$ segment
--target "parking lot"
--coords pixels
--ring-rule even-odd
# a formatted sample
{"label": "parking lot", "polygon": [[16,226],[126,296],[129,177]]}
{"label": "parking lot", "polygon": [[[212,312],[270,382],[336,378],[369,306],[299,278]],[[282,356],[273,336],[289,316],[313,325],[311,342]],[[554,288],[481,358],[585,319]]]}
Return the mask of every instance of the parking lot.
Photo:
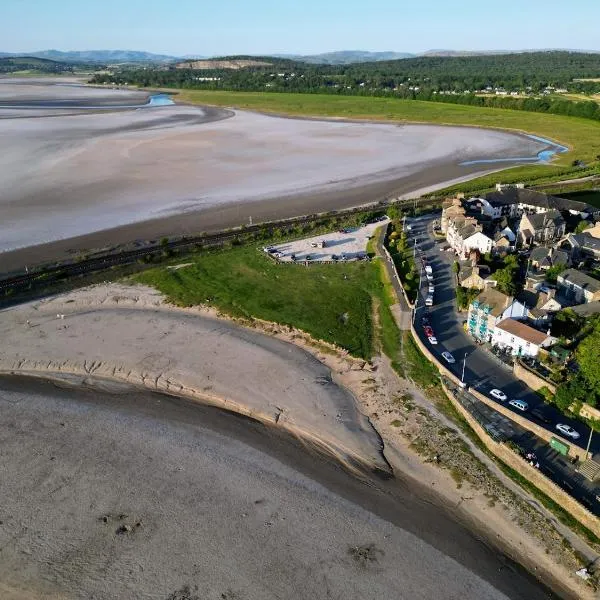
{"label": "parking lot", "polygon": [[281,262],[328,262],[362,260],[367,257],[367,244],[379,227],[387,225],[390,220],[386,217],[376,222],[359,227],[353,227],[312,237],[271,246],[264,250]]}

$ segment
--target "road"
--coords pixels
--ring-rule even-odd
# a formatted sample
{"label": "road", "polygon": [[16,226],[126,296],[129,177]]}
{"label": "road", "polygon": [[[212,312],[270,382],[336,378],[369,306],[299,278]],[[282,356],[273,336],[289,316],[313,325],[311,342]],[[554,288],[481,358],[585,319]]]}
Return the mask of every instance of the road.
{"label": "road", "polygon": [[[491,389],[497,388],[503,390],[510,399],[517,398],[524,400],[529,404],[530,409],[537,408],[546,416],[550,423],[535,421],[537,425],[544,427],[554,433],[558,433],[554,427],[558,423],[568,424],[581,434],[579,440],[570,442],[583,448],[587,446],[590,430],[585,424],[577,420],[567,418],[554,407],[546,405],[536,393],[513,375],[512,369],[486,350],[475,345],[474,340],[463,330],[463,323],[466,319],[466,313],[459,314],[456,309],[452,267],[455,257],[453,253],[440,251],[446,240],[437,241],[432,234],[432,221],[439,217],[439,213],[433,213],[410,221],[411,228],[410,235],[417,238],[418,249],[427,259],[433,270],[435,290],[433,307],[426,307],[424,301],[427,294],[427,281],[423,274],[423,283],[417,305],[416,327],[421,340],[443,361],[441,354],[444,350],[450,351],[456,360],[455,365],[445,365],[457,376],[461,378],[465,354],[464,382],[469,386],[488,396]],[[429,317],[432,327],[439,343],[433,347],[428,341],[420,325],[420,320],[426,313]],[[590,450],[595,454],[600,452],[600,435],[595,435],[592,439]],[[503,403],[506,408],[533,420],[529,413],[521,413],[506,403]]]}

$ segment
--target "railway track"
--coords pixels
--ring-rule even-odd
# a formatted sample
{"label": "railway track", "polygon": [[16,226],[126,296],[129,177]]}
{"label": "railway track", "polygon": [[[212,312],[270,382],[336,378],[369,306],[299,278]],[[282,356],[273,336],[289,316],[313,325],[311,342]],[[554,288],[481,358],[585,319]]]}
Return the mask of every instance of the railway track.
{"label": "railway track", "polygon": [[[119,251],[76,261],[40,266],[33,270],[25,273],[0,275],[0,294],[19,293],[43,285],[85,274],[100,272],[115,266],[122,266],[135,263],[146,258],[165,251],[177,251],[199,247],[215,247],[264,230],[276,230],[321,221],[332,218],[352,216],[354,214],[383,209],[387,204],[381,202],[350,209],[321,214],[316,214],[288,219],[280,221],[256,224],[237,229],[170,240],[165,244],[154,244],[140,248]],[[435,200],[419,201],[419,207],[428,207],[440,202]],[[400,207],[414,205],[413,199],[396,203]]]}

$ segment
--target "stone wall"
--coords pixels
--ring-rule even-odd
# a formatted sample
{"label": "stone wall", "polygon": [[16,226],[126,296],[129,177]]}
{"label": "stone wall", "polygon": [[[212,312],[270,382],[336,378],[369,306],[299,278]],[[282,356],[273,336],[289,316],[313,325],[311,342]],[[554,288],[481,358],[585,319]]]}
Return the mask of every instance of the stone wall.
{"label": "stone wall", "polygon": [[515,376],[521,380],[534,390],[538,390],[544,387],[548,388],[553,394],[556,393],[556,384],[536,373],[528,368],[518,360],[515,360],[513,370]]}
{"label": "stone wall", "polygon": [[584,418],[596,420],[600,421],[600,410],[593,407],[588,404],[584,403],[579,411],[579,415]]}
{"label": "stone wall", "polygon": [[565,510],[594,533],[600,537],[600,520],[581,504],[538,470],[504,444],[495,442],[472,416],[444,385],[443,388],[453,405],[466,420],[487,448],[505,464],[527,479],[537,488],[556,502]]}

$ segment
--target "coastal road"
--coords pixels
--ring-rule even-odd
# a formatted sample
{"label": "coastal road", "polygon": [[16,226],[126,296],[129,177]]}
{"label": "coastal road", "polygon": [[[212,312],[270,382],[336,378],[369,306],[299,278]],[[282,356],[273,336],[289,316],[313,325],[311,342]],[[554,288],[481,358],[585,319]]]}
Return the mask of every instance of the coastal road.
{"label": "coastal road", "polygon": [[[546,423],[536,421],[537,424],[556,434],[555,424],[560,423],[568,424],[581,434],[579,440],[570,442],[583,448],[587,446],[590,430],[585,424],[577,420],[567,418],[554,407],[546,405],[536,393],[514,376],[512,369],[486,350],[476,345],[473,340],[463,329],[463,322],[466,318],[466,313],[461,314],[456,311],[452,266],[455,257],[453,253],[440,251],[446,240],[437,241],[432,234],[432,221],[439,217],[439,212],[410,221],[412,239],[417,238],[417,247],[427,259],[433,270],[435,290],[433,307],[425,307],[424,302],[427,292],[425,276],[419,299],[415,324],[420,338],[443,361],[440,354],[445,350],[451,352],[456,360],[455,365],[445,365],[458,377],[462,376],[464,356],[467,356],[464,372],[464,382],[469,386],[488,396],[491,389],[497,388],[503,390],[509,398],[517,398],[525,400],[531,409],[539,409],[550,422]],[[426,313],[429,317],[435,334],[439,342],[437,346],[430,345],[420,325],[420,320]],[[596,435],[592,439],[590,450],[594,453],[600,452],[600,436]],[[520,415],[532,419],[530,413],[519,413]],[[506,408],[514,410],[509,404],[503,403]]]}

